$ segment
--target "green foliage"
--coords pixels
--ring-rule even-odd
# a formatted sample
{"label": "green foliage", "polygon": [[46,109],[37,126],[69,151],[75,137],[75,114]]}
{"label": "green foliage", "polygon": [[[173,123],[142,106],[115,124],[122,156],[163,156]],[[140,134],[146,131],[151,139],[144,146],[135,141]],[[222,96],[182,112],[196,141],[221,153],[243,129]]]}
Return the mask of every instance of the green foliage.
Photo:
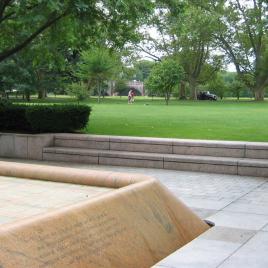
{"label": "green foliage", "polygon": [[141,60],[134,63],[134,70],[135,70],[133,75],[133,79],[144,82],[149,76],[152,69],[155,64],[154,62],[146,60]]}
{"label": "green foliage", "polygon": [[208,84],[209,91],[211,91],[213,92],[221,98],[219,99],[223,99],[223,98],[227,90],[227,88],[222,76],[219,74],[214,78],[216,79],[211,80]]}
{"label": "green foliage", "polygon": [[125,80],[121,79],[116,81],[115,82],[115,91],[121,96],[123,93],[128,91],[127,85]]}
{"label": "green foliage", "polygon": [[144,21],[147,15],[152,11],[153,1],[147,0],[137,3],[137,1],[129,0],[125,1],[121,0],[117,1],[111,0],[104,1],[90,0],[68,0],[64,1],[58,0],[49,1],[45,0],[19,1],[3,1],[0,2],[0,33],[1,37],[0,44],[0,61],[20,51],[28,45],[45,35],[49,29],[54,35],[53,41],[61,45],[66,44],[70,48],[80,48],[86,44],[104,44],[108,42],[112,46],[119,47],[123,47],[126,42],[130,40],[136,40],[138,36],[135,31]]}
{"label": "green foliage", "polygon": [[34,105],[28,107],[26,114],[27,119],[30,123],[31,127],[34,132],[72,132],[76,130],[80,130],[86,126],[88,122],[91,109],[89,106],[83,105]]}
{"label": "green foliage", "polygon": [[185,74],[184,81],[189,83],[190,93],[190,99],[197,99],[197,94],[196,90],[199,85],[205,83],[211,79],[214,75],[222,66],[222,56],[214,53],[215,44],[213,36],[214,36],[216,28],[216,19],[208,12],[192,4],[191,1],[160,1],[161,4],[159,9],[152,21],[152,25],[156,25],[160,38],[149,37],[147,42],[151,45],[147,47],[148,55],[159,60],[158,56],[153,55],[152,51],[156,50],[159,54],[172,56],[177,58],[184,70]]}
{"label": "green foliage", "polygon": [[217,19],[216,25],[218,30],[215,33],[215,40],[218,44],[225,52],[228,58],[235,66],[239,77],[247,86],[251,88],[255,95],[255,100],[263,100],[265,88],[268,86],[268,81],[267,77],[268,67],[267,61],[268,57],[267,34],[268,21],[267,18],[267,11],[268,5],[267,1],[253,1],[230,0],[226,1],[215,1],[214,5],[211,1],[201,2],[205,10],[209,10],[211,16]]}
{"label": "green foliage", "polygon": [[113,77],[117,70],[120,61],[117,55],[107,48],[99,47],[97,48],[93,48],[89,50],[86,50],[81,53],[81,61],[78,65],[78,69],[77,76],[83,79],[88,79],[96,81],[103,81]]}
{"label": "green foliage", "polygon": [[0,130],[3,131],[7,131],[5,130],[12,131],[31,131],[31,127],[26,117],[26,111],[28,106],[24,105],[12,105],[9,103],[2,106],[0,104]]}
{"label": "green foliage", "polygon": [[8,99],[1,99],[0,97],[0,108],[3,107],[4,107],[8,106],[12,104]]}
{"label": "green foliage", "polygon": [[231,92],[232,91],[234,95],[237,99],[238,100],[240,99],[241,93],[244,88],[245,90],[245,84],[240,80],[236,79],[231,83],[230,88]]}
{"label": "green foliage", "polygon": [[175,60],[171,59],[166,59],[161,62],[156,64],[153,68],[148,78],[145,83],[146,88],[152,93],[156,93],[165,96],[165,99],[167,106],[173,89],[175,85],[179,83],[183,76],[183,70],[182,68]]}
{"label": "green foliage", "polygon": [[93,48],[89,50],[86,50],[81,53],[81,60],[78,64],[78,69],[76,73],[76,76],[85,81],[86,81],[89,86],[96,86],[98,94],[98,102],[100,101],[100,97],[102,92],[102,88],[104,84],[104,82],[108,80],[113,78],[118,71],[119,73],[121,64],[118,55],[113,52],[107,48],[101,47]]}
{"label": "green foliage", "polygon": [[80,130],[86,126],[88,122],[91,109],[89,106],[83,105],[14,105],[10,105],[0,106],[0,130],[9,131],[24,131],[37,133],[48,132],[72,132],[76,130]]}
{"label": "green foliage", "polygon": [[78,83],[73,83],[69,85],[67,89],[67,93],[71,96],[75,96],[78,102],[81,101],[86,100],[89,96],[89,92],[84,83],[80,82],[81,83],[77,82]]}

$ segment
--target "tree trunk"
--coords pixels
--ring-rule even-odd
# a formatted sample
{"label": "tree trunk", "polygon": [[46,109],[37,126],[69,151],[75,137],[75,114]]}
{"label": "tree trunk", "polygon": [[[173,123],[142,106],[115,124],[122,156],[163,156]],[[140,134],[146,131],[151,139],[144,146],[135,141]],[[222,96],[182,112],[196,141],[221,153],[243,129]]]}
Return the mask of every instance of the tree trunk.
{"label": "tree trunk", "polygon": [[169,104],[170,94],[169,93],[165,93],[165,100],[167,106]]}
{"label": "tree trunk", "polygon": [[47,93],[46,89],[42,89],[44,88],[38,90],[38,99],[45,99],[47,97]]}
{"label": "tree trunk", "polygon": [[181,81],[180,83],[179,96],[180,101],[181,100],[185,100],[186,98],[186,94],[185,81]]}
{"label": "tree trunk", "polygon": [[197,96],[196,85],[196,80],[194,79],[189,79],[190,93],[191,91],[190,95],[190,99],[193,100],[197,100]]}
{"label": "tree trunk", "polygon": [[255,100],[258,101],[264,101],[264,89],[260,88],[255,88],[254,90]]}
{"label": "tree trunk", "polygon": [[42,89],[40,90],[39,88],[38,93],[38,99],[43,99],[43,96]]}
{"label": "tree trunk", "polygon": [[98,103],[100,103],[101,89],[101,83],[99,80],[98,85]]}
{"label": "tree trunk", "polygon": [[25,94],[26,99],[29,103],[30,99],[30,93],[31,92],[27,91],[26,90]]}

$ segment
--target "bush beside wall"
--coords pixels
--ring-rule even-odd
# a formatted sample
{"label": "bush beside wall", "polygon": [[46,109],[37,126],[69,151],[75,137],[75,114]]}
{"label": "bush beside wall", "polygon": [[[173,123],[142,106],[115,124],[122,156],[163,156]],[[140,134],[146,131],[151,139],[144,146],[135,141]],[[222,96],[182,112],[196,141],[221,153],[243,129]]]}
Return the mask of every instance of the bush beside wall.
{"label": "bush beside wall", "polygon": [[27,109],[26,113],[26,117],[32,128],[34,132],[70,132],[81,129],[85,127],[88,121],[90,112],[91,111],[90,107],[86,106],[78,105],[53,105],[49,106],[32,106]]}
{"label": "bush beside wall", "polygon": [[20,105],[11,104],[7,105],[0,105],[0,131],[19,131],[35,133],[54,132],[71,132],[82,129],[87,125],[89,118],[91,110],[90,106],[82,105]]}
{"label": "bush beside wall", "polygon": [[4,106],[0,106],[0,130],[17,131],[31,131],[31,127],[26,117],[26,112],[27,106],[25,105],[2,105]]}

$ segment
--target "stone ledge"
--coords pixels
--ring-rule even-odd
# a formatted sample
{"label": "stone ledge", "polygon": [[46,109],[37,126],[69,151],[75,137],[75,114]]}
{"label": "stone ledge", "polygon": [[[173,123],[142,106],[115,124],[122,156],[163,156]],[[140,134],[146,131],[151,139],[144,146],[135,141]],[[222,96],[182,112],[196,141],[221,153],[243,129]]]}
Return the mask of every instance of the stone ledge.
{"label": "stone ledge", "polygon": [[116,165],[140,167],[144,167],[190,171],[242,175],[255,176],[268,177],[268,160],[250,159],[226,157],[198,156],[151,153],[133,152],[120,151],[102,150],[61,147],[48,147],[43,149],[43,156],[44,160],[90,163],[105,165]]}
{"label": "stone ledge", "polygon": [[97,135],[81,134],[72,134],[64,133],[60,133],[58,134],[54,134],[55,139],[73,140],[83,140],[100,141],[108,141],[110,140],[110,136],[101,135]]}
{"label": "stone ledge", "polygon": [[249,167],[268,168],[268,160],[260,159],[241,159],[238,161],[238,165],[240,166]]}
{"label": "stone ledge", "polygon": [[140,137],[110,136],[79,134],[55,134],[55,145],[65,147],[75,147],[95,149],[100,149],[122,151],[157,153],[172,154],[203,155],[221,157],[247,158],[268,159],[268,143],[262,142],[252,142],[205,140],[181,139],[156,138]]}
{"label": "stone ledge", "polygon": [[217,164],[233,166],[237,166],[238,160],[235,158],[217,157],[205,156],[201,156],[183,155],[164,155],[164,161],[167,162],[174,162],[189,163],[208,164]]}

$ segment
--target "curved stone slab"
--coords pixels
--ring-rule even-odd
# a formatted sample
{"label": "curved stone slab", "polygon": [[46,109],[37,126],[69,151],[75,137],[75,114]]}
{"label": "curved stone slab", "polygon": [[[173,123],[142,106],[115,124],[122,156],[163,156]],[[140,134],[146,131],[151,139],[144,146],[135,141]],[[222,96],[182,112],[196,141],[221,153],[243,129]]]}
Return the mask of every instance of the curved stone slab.
{"label": "curved stone slab", "polygon": [[108,185],[118,189],[95,198],[45,214],[11,224],[1,225],[0,230],[0,267],[9,268],[53,268],[64,267],[98,268],[102,267],[113,268],[125,267],[130,268],[146,268],[152,266],[208,229],[207,225],[187,207],[173,196],[166,188],[153,178],[136,174],[125,174],[54,167],[0,162],[0,175],[68,182],[102,186]]}

